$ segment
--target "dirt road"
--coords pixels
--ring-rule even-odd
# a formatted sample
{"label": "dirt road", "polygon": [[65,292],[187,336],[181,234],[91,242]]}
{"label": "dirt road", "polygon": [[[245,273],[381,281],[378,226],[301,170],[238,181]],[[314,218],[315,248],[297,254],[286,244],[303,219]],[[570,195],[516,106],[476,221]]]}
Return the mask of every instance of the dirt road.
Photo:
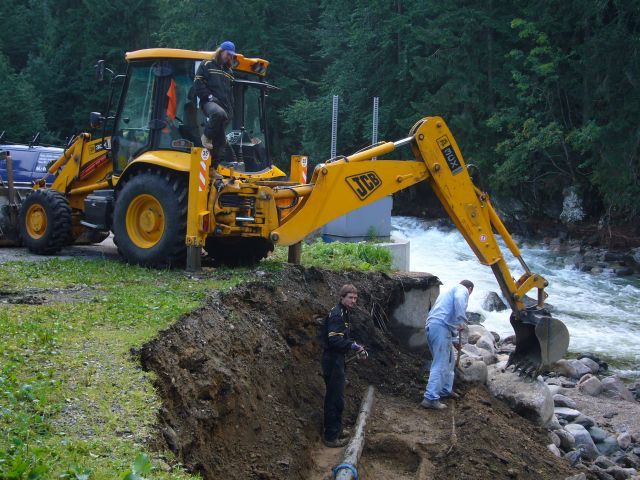
{"label": "dirt road", "polygon": [[111,235],[100,244],[88,245],[75,245],[64,248],[60,253],[54,256],[38,255],[33,254],[23,247],[0,247],[0,263],[11,261],[41,261],[53,258],[60,258],[64,259],[73,258],[97,258],[118,259],[119,257],[116,246],[113,242],[113,235]]}

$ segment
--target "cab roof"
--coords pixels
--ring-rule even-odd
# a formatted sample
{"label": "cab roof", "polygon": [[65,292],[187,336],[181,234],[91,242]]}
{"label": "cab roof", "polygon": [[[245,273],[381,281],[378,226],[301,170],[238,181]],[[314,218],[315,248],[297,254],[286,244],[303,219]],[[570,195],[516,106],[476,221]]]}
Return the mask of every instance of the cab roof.
{"label": "cab roof", "polygon": [[[126,53],[125,58],[127,62],[141,60],[161,58],[170,59],[178,59],[211,60],[214,52],[208,51],[198,51],[168,48],[151,48]],[[239,71],[264,77],[266,73],[269,62],[266,60],[258,58],[248,58],[241,54],[236,54],[233,69]]]}

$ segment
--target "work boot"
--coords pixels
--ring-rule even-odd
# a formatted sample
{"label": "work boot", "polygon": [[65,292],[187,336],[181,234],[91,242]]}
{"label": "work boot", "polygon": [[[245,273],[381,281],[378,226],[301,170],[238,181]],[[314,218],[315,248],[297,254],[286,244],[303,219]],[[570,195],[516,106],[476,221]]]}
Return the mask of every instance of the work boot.
{"label": "work boot", "polygon": [[206,135],[202,134],[201,138],[201,142],[203,147],[208,149],[211,150],[213,149],[213,145],[212,140],[207,137]]}
{"label": "work boot", "polygon": [[324,442],[325,446],[329,448],[339,448],[343,447],[348,444],[349,438],[347,437],[340,437],[333,440],[329,440],[325,439]]}
{"label": "work boot", "polygon": [[461,395],[454,391],[452,391],[452,392],[441,395],[441,398],[449,398],[456,399],[456,400],[461,398]]}
{"label": "work boot", "polygon": [[439,401],[440,400],[429,400],[425,399],[421,402],[420,406],[425,409],[442,410],[447,408],[447,406]]}

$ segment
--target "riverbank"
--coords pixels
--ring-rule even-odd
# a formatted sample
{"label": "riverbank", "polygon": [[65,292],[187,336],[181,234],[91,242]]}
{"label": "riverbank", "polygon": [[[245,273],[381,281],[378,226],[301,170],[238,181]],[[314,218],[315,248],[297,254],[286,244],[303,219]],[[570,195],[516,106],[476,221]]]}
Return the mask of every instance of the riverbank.
{"label": "riverbank", "polygon": [[616,375],[611,375],[605,362],[591,354],[580,354],[577,358],[563,359],[553,364],[549,370],[530,379],[524,372],[507,366],[509,355],[514,349],[513,336],[502,339],[496,334],[477,324],[471,324],[465,337],[469,339],[462,349],[459,378],[478,384],[486,385],[491,394],[534,423],[545,427],[548,431],[547,448],[556,457],[565,459],[572,467],[603,480],[637,479],[640,461],[640,381],[627,386]]}
{"label": "riverbank", "polygon": [[[638,274],[623,276],[616,275],[611,267],[606,267],[599,271],[584,271],[576,267],[580,252],[579,247],[572,251],[561,243],[553,246],[538,242],[517,239],[524,259],[532,270],[542,275],[549,281],[548,300],[555,307],[554,315],[565,323],[569,329],[571,337],[570,352],[575,355],[584,352],[592,352],[605,360],[614,372],[628,379],[638,378],[640,369],[640,281]],[[480,264],[461,234],[444,221],[426,221],[410,217],[393,217],[394,236],[410,239],[411,269],[419,271],[428,271],[438,276],[445,286],[456,284],[463,278],[469,278],[477,285],[470,298],[469,310],[480,315],[486,327],[504,337],[512,334],[508,310],[497,311],[485,305],[485,299],[498,288],[490,268]],[[522,272],[519,262],[508,253],[508,249],[502,244],[509,267],[517,278]]]}

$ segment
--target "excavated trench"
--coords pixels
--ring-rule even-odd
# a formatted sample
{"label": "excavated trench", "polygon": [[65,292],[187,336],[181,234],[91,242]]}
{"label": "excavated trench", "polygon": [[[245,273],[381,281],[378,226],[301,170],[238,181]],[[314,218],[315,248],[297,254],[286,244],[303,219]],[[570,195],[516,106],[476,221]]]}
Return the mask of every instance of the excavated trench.
{"label": "excavated trench", "polygon": [[[156,373],[156,386],[163,403],[158,416],[157,449],[170,448],[187,468],[202,475],[204,479],[327,479],[321,457],[331,466],[337,464],[321,443],[322,403],[325,388],[320,374],[319,321],[336,302],[338,289],[345,283],[354,283],[360,290],[359,307],[352,318],[353,336],[371,352],[368,362],[349,364],[345,424],[353,425],[365,386],[373,383],[379,397],[362,461],[362,479],[403,479],[444,478],[514,478],[510,470],[522,463],[525,473],[516,478],[551,479],[566,468],[545,450],[544,433],[489,398],[484,388],[473,388],[465,409],[491,410],[478,421],[468,421],[467,427],[474,438],[463,438],[454,451],[474,472],[460,477],[451,457],[442,453],[452,423],[448,415],[416,409],[424,384],[425,352],[415,345],[422,318],[412,319],[417,312],[424,311],[437,294],[438,278],[426,274],[390,276],[378,273],[351,272],[342,274],[290,265],[280,272],[255,271],[255,280],[212,296],[205,306],[189,314],[139,350],[143,367]],[[487,438],[493,438],[498,460],[469,458],[476,452],[487,450]],[[513,459],[500,450],[503,440],[507,449],[519,443],[527,446],[522,456]],[[504,438],[504,430],[517,433],[518,438]]]}

